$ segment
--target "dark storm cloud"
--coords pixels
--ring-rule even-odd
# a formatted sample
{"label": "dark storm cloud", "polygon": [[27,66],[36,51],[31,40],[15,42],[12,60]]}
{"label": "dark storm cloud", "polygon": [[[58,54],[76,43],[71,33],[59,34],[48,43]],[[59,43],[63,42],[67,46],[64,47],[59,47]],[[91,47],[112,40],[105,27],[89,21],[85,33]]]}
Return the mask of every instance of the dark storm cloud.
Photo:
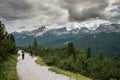
{"label": "dark storm cloud", "polygon": [[111,22],[120,23],[120,0],[117,0],[111,5],[116,7],[114,8],[116,9],[112,9],[115,10],[113,13],[112,17],[111,15],[109,19]]}
{"label": "dark storm cloud", "polygon": [[108,0],[65,0],[66,4],[65,6],[68,10],[69,12],[69,16],[70,20],[80,21],[84,21],[89,19],[98,18],[103,18],[107,15],[105,15],[105,10],[108,6],[109,3]]}
{"label": "dark storm cloud", "polygon": [[31,13],[32,9],[32,4],[24,0],[0,0],[0,16],[1,18],[5,18],[7,20],[21,19],[32,18],[30,17],[34,14]]}
{"label": "dark storm cloud", "polygon": [[78,13],[80,12],[75,12],[72,10],[69,11],[70,15],[70,19],[72,20],[83,21],[93,18],[103,18],[104,16],[103,12],[102,14],[100,10],[99,12],[99,8],[94,7],[87,9],[81,11],[83,12]]}
{"label": "dark storm cloud", "polygon": [[50,0],[35,0],[35,1],[33,0],[33,4],[32,2],[31,4],[29,0],[0,0],[0,17],[5,19],[7,20],[11,20],[26,19],[31,18],[37,16],[41,16],[39,15],[44,16],[51,17],[55,19],[55,17],[59,18],[63,18],[66,13],[67,10],[68,12],[69,20],[71,21],[75,20],[73,21],[84,21],[89,19],[98,18],[104,18],[105,16],[105,10],[109,3],[107,1],[109,0],[58,0],[54,1]]}
{"label": "dark storm cloud", "polygon": [[[36,17],[39,18],[39,20],[41,20],[41,23],[42,23],[42,21],[46,23],[48,22],[47,19],[51,19],[49,22],[53,21],[52,19],[63,18],[65,14],[66,15],[67,14],[67,10],[64,10],[64,9],[59,7],[61,4],[60,4],[59,0],[56,0],[56,2],[55,2],[51,0],[51,3],[50,0],[0,0],[0,18],[4,18],[6,20],[12,21],[12,20],[21,20],[21,19],[32,20],[32,19],[35,19]],[[45,22],[46,20],[47,22]],[[29,19],[32,18],[32,19]],[[54,20],[54,21],[56,21]]]}
{"label": "dark storm cloud", "polygon": [[119,0],[114,3],[112,4],[115,6],[117,6],[117,12],[120,13],[120,0]]}

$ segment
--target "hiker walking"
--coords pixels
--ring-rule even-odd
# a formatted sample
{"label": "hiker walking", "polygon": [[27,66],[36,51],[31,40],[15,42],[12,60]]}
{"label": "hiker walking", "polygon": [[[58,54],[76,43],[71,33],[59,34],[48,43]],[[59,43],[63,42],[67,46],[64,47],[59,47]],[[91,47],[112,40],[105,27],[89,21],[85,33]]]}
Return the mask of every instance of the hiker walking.
{"label": "hiker walking", "polygon": [[22,52],[22,60],[24,60],[25,53],[23,49]]}
{"label": "hiker walking", "polygon": [[31,49],[30,54],[31,52],[31,56],[33,59],[33,51]]}

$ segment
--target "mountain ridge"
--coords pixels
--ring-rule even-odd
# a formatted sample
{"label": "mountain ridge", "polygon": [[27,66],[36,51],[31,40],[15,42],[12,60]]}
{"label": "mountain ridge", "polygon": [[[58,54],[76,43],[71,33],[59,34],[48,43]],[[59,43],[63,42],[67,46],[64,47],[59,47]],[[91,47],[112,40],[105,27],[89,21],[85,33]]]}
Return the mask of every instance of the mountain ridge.
{"label": "mountain ridge", "polygon": [[[108,32],[106,33],[113,32],[120,32],[120,24],[100,24],[99,27],[98,26],[95,30],[91,30],[86,27],[83,27],[79,28],[81,29],[77,28],[71,30],[67,30],[67,28],[65,27],[54,29],[49,29],[44,26],[42,26],[37,29],[30,31],[24,31],[18,33],[20,34],[24,34],[29,36],[33,36],[31,35],[36,36],[48,35],[51,34],[60,35],[74,33],[76,34],[81,33],[88,33],[93,34],[103,32]],[[17,34],[17,32],[13,32],[12,34]]]}
{"label": "mountain ridge", "polygon": [[[76,48],[82,48],[87,49],[87,47],[91,47],[92,48],[94,53],[96,53],[100,51],[101,50],[102,50],[107,54],[113,55],[118,54],[120,54],[120,47],[119,49],[120,41],[120,33],[119,28],[120,30],[120,25],[118,24],[111,24],[110,27],[108,25],[104,25],[104,26],[100,25],[96,30],[92,31],[85,27],[84,27],[80,29],[75,29],[68,31],[67,30],[64,26],[64,28],[54,29],[52,29],[46,32],[44,32],[44,34],[36,36],[37,35],[27,35],[23,33],[16,33],[18,32],[13,33],[14,37],[15,37],[16,45],[19,46],[27,46],[32,45],[34,38],[36,37],[37,40],[39,45],[42,44],[47,47],[51,47],[55,48],[58,47],[65,46],[66,43],[70,41],[72,41],[74,44]],[[47,29],[44,27],[40,28],[37,30],[42,32]],[[101,29],[101,26],[103,27]],[[105,28],[108,27],[110,28]]]}

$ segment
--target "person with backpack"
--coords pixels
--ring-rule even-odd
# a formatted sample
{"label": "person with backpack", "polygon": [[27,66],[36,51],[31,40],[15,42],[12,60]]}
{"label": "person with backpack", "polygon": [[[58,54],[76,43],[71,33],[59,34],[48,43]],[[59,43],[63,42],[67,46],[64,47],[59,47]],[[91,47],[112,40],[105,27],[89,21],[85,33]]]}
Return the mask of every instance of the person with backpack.
{"label": "person with backpack", "polygon": [[31,50],[30,52],[33,59],[33,51]]}
{"label": "person with backpack", "polygon": [[22,50],[22,60],[24,60],[25,54],[24,50]]}

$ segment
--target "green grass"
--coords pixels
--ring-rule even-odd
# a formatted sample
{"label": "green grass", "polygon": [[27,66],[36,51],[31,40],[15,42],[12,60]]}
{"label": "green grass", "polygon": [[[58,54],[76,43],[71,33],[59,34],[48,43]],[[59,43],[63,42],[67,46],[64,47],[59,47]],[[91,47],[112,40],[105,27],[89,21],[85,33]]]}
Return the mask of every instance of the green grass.
{"label": "green grass", "polygon": [[[62,74],[75,79],[76,80],[93,80],[89,78],[79,74],[70,72],[71,71],[66,71],[53,66],[50,66],[49,70],[50,70],[57,73],[58,74]],[[42,58],[40,56],[36,61],[36,63],[42,65],[42,66],[46,66],[46,65]]]}
{"label": "green grass", "polygon": [[9,56],[6,61],[5,61],[1,63],[0,64],[0,80],[18,80],[16,69],[17,58],[17,54],[13,55],[9,55]]}
{"label": "green grass", "polygon": [[48,66],[46,64],[41,57],[37,57],[39,58],[35,61],[36,63],[41,65],[42,66]]}
{"label": "green grass", "polygon": [[59,74],[62,74],[70,77],[75,79],[76,80],[93,80],[89,78],[79,74],[70,72],[71,71],[66,71],[53,66],[48,70],[50,70]]}

